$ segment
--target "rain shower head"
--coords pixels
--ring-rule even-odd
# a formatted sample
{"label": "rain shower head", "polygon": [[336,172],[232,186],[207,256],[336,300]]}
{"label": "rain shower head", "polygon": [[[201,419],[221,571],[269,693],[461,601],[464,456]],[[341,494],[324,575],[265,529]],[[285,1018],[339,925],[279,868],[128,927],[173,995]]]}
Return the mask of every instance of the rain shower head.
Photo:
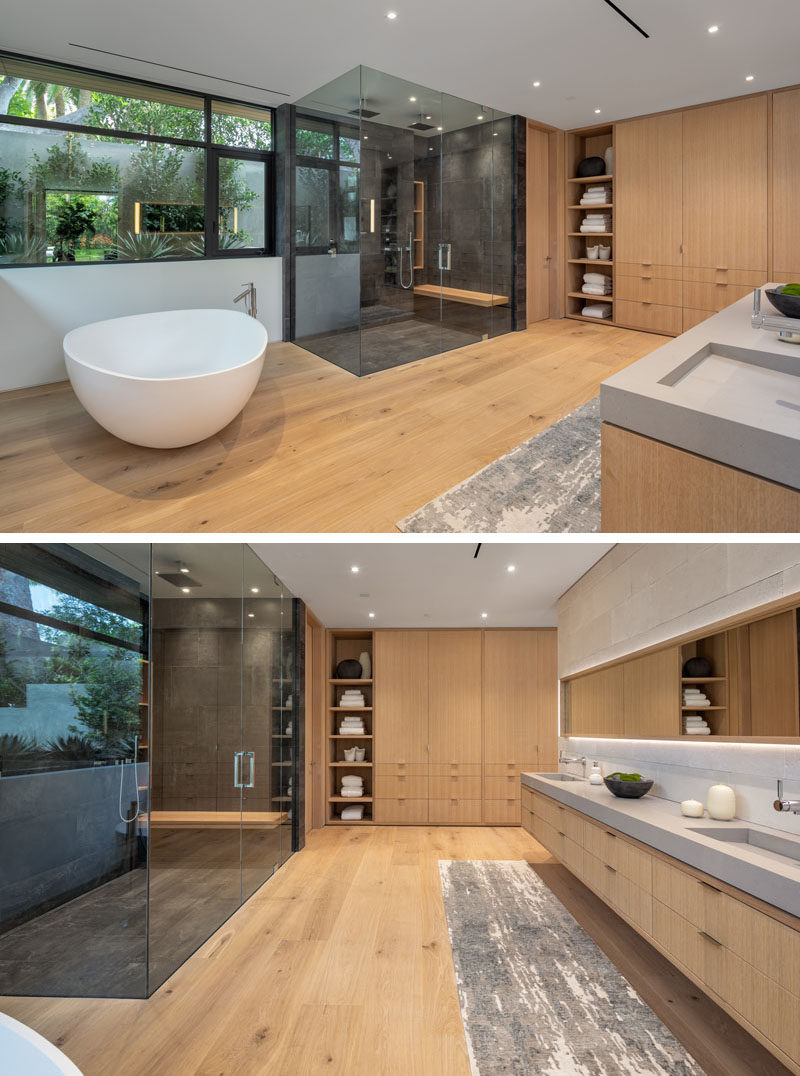
{"label": "rain shower head", "polygon": [[199,588],[203,584],[187,574],[179,572],[166,572],[162,571],[157,573],[158,578],[167,582],[178,588]]}
{"label": "rain shower head", "polygon": [[380,114],[379,112],[374,110],[370,110],[365,107],[367,102],[365,97],[360,100],[359,108],[358,106],[356,109],[350,110],[348,114],[365,119],[370,119]]}
{"label": "rain shower head", "polygon": [[409,125],[410,129],[425,131],[433,129],[434,125],[426,123],[421,121],[417,121]]}

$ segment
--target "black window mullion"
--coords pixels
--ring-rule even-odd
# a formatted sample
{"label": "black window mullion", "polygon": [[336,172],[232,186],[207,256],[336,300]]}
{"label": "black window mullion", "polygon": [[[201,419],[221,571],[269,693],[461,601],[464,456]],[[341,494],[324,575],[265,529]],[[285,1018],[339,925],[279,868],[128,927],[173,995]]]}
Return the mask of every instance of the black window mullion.
{"label": "black window mullion", "polygon": [[218,220],[217,190],[218,186],[216,179],[216,159],[213,151],[211,139],[211,97],[204,97],[205,161],[205,191],[204,196],[205,206],[204,229],[204,257],[210,257],[216,253],[215,234],[215,226]]}

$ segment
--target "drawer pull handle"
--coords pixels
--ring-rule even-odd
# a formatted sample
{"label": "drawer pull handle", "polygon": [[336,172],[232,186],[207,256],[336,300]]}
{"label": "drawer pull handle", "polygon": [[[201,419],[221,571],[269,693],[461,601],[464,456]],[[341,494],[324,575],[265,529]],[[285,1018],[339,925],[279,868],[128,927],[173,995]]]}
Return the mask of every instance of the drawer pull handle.
{"label": "drawer pull handle", "polygon": [[728,271],[728,267],[724,266],[717,266],[716,269],[718,271],[726,272]]}
{"label": "drawer pull handle", "polygon": [[561,837],[565,837],[565,833],[562,831],[557,831],[559,836]]}
{"label": "drawer pull handle", "polygon": [[643,301],[643,305],[651,305],[651,302],[649,301]]}
{"label": "drawer pull handle", "polygon": [[612,873],[616,874],[617,872],[615,868],[608,864],[604,864],[606,870]]}
{"label": "drawer pull handle", "polygon": [[647,261],[639,263],[645,266],[652,266],[653,263],[651,262],[650,262]]}
{"label": "drawer pull handle", "polygon": [[616,839],[616,834],[610,831],[606,830],[604,831],[606,835],[615,839]]}
{"label": "drawer pull handle", "polygon": [[722,947],[722,943],[704,931],[700,930],[698,933],[700,937],[718,947]]}
{"label": "drawer pull handle", "polygon": [[718,888],[705,881],[701,879],[700,881],[702,885],[711,891],[718,894],[722,893]]}
{"label": "drawer pull handle", "polygon": [[652,279],[652,275],[642,275],[642,279],[646,280],[650,280]]}

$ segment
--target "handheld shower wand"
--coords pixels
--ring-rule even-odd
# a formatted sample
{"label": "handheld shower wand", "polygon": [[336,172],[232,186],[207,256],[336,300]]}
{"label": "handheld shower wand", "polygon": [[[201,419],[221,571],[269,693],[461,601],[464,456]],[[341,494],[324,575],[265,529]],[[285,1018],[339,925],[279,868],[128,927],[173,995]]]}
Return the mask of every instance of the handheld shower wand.
{"label": "handheld shower wand", "polygon": [[402,266],[403,260],[403,247],[399,248],[400,258],[400,285],[404,290],[408,290],[412,288],[414,283],[414,268],[413,245],[413,231],[409,230],[409,236],[407,249],[409,256],[410,278],[408,284],[403,283],[403,270]]}
{"label": "handheld shower wand", "polygon": [[126,824],[130,824],[138,819],[141,809],[138,781],[138,733],[134,738],[134,761],[133,766],[136,791],[136,808],[133,816],[129,818],[123,815],[122,808],[123,783],[124,779],[124,762],[120,764],[120,780],[118,809],[120,820]]}

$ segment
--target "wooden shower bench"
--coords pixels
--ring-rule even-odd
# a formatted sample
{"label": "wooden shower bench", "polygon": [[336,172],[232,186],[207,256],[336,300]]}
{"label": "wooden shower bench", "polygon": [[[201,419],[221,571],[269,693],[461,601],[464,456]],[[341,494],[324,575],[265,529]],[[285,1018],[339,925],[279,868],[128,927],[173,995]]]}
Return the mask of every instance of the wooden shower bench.
{"label": "wooden shower bench", "polygon": [[414,293],[435,298],[442,298],[474,306],[489,307],[507,305],[509,300],[505,296],[429,284],[414,286]]}
{"label": "wooden shower bench", "polygon": [[156,828],[173,829],[235,829],[241,826],[246,829],[275,829],[287,820],[286,812],[190,811],[156,811],[139,817],[140,824],[146,828],[150,820]]}

